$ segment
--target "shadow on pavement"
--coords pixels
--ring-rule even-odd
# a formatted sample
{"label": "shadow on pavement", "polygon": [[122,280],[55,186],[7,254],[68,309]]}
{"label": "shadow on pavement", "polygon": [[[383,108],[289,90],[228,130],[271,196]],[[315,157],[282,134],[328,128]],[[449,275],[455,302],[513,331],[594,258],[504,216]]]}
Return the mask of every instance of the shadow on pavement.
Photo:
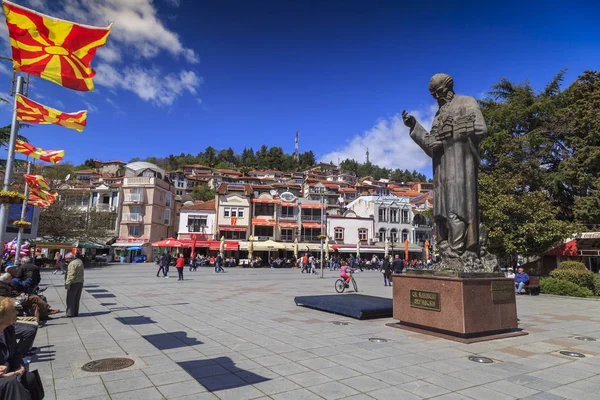
{"label": "shadow on pavement", "polygon": [[243,370],[235,367],[235,363],[229,357],[220,357],[215,359],[178,362],[177,364],[182,368],[199,383],[211,392],[242,387],[270,380],[270,379],[256,374],[250,371]]}
{"label": "shadow on pavement", "polygon": [[92,294],[92,296],[98,299],[103,298],[115,298],[116,296],[112,294],[104,293],[100,293],[98,294]]}
{"label": "shadow on pavement", "polygon": [[131,317],[117,317],[116,319],[120,322],[126,325],[138,325],[151,324],[155,324],[156,322],[151,319],[151,318],[143,316],[135,316]]}
{"label": "shadow on pavement", "polygon": [[153,345],[160,350],[165,350],[197,345],[204,344],[194,338],[187,337],[187,333],[182,331],[178,331],[174,332],[169,332],[160,334],[146,335],[141,336]]}
{"label": "shadow on pavement", "polygon": [[87,317],[94,316],[105,315],[111,313],[111,311],[96,311],[94,312],[89,312],[79,313],[78,317]]}
{"label": "shadow on pavement", "polygon": [[105,293],[109,291],[105,289],[104,289],[87,289],[85,290],[89,293]]}

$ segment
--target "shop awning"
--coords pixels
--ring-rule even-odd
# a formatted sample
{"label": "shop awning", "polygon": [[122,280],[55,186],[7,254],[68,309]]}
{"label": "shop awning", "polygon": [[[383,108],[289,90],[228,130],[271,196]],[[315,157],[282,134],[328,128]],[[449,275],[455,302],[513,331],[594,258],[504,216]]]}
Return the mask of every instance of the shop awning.
{"label": "shop awning", "polygon": [[127,249],[133,247],[140,247],[148,243],[113,243],[111,246],[111,247]]}
{"label": "shop awning", "polygon": [[[225,242],[225,251],[236,251],[240,248],[238,242]],[[211,241],[210,244],[209,250],[218,251],[220,251],[220,241]]]}
{"label": "shop awning", "polygon": [[271,219],[265,219],[256,218],[252,219],[252,225],[259,226],[275,226],[275,220]]}
{"label": "shop awning", "polygon": [[298,205],[295,203],[286,202],[282,202],[279,204],[283,207],[295,207]]}
{"label": "shop awning", "polygon": [[285,244],[271,240],[266,240],[268,241],[260,242],[254,242],[253,245],[255,251],[261,251],[272,250],[285,249]]}
{"label": "shop awning", "polygon": [[323,227],[324,229],[324,225],[314,222],[303,222],[302,224],[302,228],[311,229],[320,229]]}
{"label": "shop awning", "polygon": [[301,206],[301,208],[306,209],[319,209],[324,208],[320,203],[314,204],[316,203],[303,203]]}
{"label": "shop awning", "polygon": [[298,227],[298,224],[293,222],[280,222],[279,225],[281,229],[294,229]]}
{"label": "shop awning", "polygon": [[186,245],[185,247],[189,247],[191,248],[194,244],[195,248],[208,248],[212,242],[213,241],[201,240],[196,240],[195,245],[192,239],[183,239],[179,241]]}
{"label": "shop awning", "polygon": [[247,227],[242,227],[224,226],[219,226],[219,231],[228,231],[245,232],[247,229]]}
{"label": "shop awning", "polygon": [[260,198],[255,198],[257,199],[252,199],[252,202],[255,203],[260,203],[275,204],[279,204],[280,202],[280,201],[276,199]]}
{"label": "shop awning", "polygon": [[565,257],[566,256],[578,256],[578,251],[577,240],[572,240],[558,246],[551,250],[546,253],[546,255],[561,256]]}

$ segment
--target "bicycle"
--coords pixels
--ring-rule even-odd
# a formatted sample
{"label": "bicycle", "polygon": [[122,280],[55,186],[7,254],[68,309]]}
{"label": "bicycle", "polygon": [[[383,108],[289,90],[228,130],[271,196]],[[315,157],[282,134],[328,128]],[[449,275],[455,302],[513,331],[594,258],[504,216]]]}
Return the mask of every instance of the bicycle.
{"label": "bicycle", "polygon": [[[335,281],[335,289],[337,293],[343,293],[346,288],[350,286],[345,284],[345,279],[341,278]],[[357,285],[352,273],[349,273],[354,290],[355,293],[358,292]]]}

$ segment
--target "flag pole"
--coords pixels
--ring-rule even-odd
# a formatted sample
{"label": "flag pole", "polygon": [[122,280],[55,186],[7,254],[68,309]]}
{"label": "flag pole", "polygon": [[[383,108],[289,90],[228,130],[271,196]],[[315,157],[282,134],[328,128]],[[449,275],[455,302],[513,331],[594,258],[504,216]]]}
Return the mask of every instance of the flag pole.
{"label": "flag pole", "polygon": [[[17,241],[15,255],[15,265],[19,265],[20,251],[22,243],[22,239],[24,228],[24,226],[19,226],[18,228]],[[23,221],[25,220],[25,217],[28,199],[29,193],[29,187],[27,181],[25,181],[25,186],[24,193],[25,199],[23,200],[20,220]],[[29,160],[29,156],[27,156],[27,175],[31,174],[31,168],[32,164]]]}
{"label": "flag pole", "polygon": [[[3,191],[8,191],[12,180],[13,173],[15,144],[17,139],[19,127],[17,119],[17,95],[22,93],[23,85],[23,77],[18,75],[17,80],[15,95],[14,105],[8,149],[8,154],[5,171]],[[6,241],[6,226],[8,214],[8,204],[4,203],[0,208],[0,241],[3,247]]]}

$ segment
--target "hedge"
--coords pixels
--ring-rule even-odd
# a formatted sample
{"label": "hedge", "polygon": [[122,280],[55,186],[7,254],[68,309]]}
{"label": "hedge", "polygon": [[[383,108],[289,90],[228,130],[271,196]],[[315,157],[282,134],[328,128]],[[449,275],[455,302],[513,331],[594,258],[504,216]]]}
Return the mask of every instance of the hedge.
{"label": "hedge", "polygon": [[570,296],[577,297],[588,297],[593,295],[592,291],[585,287],[581,287],[574,283],[567,280],[564,280],[552,278],[547,278],[540,281],[540,289],[542,293],[549,294]]}
{"label": "hedge", "polygon": [[593,291],[595,296],[600,296],[600,274],[594,274],[593,283],[594,286]]}
{"label": "hedge", "polygon": [[563,261],[559,263],[559,269],[564,270],[587,270],[586,266],[583,263],[575,261]]}
{"label": "hedge", "polygon": [[595,274],[587,269],[582,270],[576,269],[558,269],[550,272],[551,277],[556,279],[565,280],[573,283],[579,286],[594,290],[594,278]]}

